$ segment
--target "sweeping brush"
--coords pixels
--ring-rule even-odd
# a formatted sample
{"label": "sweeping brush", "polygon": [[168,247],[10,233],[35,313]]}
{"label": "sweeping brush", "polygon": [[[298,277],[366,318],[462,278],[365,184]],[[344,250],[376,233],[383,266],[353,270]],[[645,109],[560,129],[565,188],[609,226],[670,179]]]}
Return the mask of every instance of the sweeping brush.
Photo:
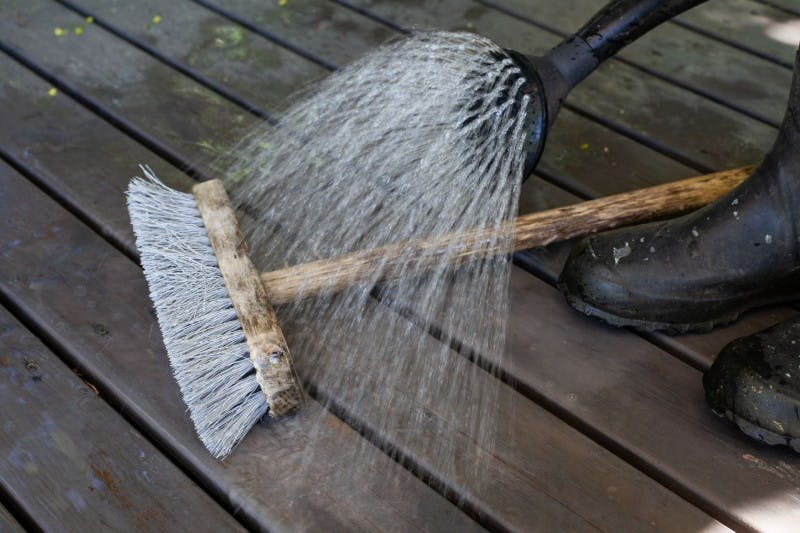
{"label": "sweeping brush", "polygon": [[146,179],[134,178],[127,189],[128,208],[143,268],[173,372],[201,441],[216,458],[224,457],[266,413],[277,418],[296,412],[305,401],[285,340],[258,274],[248,256],[248,251],[223,185],[218,179],[196,184],[192,195],[176,191],[162,184],[148,168],[142,167]]}
{"label": "sweeping brush", "polygon": [[[366,280],[375,281],[370,273],[380,266],[387,280],[402,269],[390,267],[408,259],[410,250],[430,251],[456,247],[460,253],[451,256],[455,264],[506,251],[487,248],[486,230],[479,228],[468,232],[370,250],[259,274],[249,259],[247,249],[222,183],[217,179],[195,185],[192,195],[175,191],[162,184],[148,168],[142,167],[145,178],[133,178],[128,189],[128,207],[145,275],[173,372],[201,441],[216,458],[224,457],[266,413],[276,419],[300,410],[305,399],[287,345],[271,305],[336,292]],[[748,167],[693,178],[518,217],[507,229],[515,234],[515,250],[539,246],[627,224],[633,224],[694,209],[721,197],[751,174],[752,168]],[[431,257],[431,253],[418,253],[416,257]],[[419,265],[420,270],[439,264]]]}

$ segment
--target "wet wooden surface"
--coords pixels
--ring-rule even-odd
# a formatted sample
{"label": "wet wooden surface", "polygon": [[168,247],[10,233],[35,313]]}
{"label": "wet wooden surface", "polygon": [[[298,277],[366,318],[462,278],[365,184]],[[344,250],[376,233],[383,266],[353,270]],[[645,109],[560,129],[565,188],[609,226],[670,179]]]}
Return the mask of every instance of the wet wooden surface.
{"label": "wet wooden surface", "polygon": [[[209,529],[332,530],[467,530],[471,529],[606,530],[794,529],[800,518],[800,461],[795,454],[754,444],[706,411],[700,376],[724,343],[797,313],[790,307],[762,309],[710,334],[673,337],[612,329],[574,314],[551,285],[569,248],[563,245],[522,253],[512,276],[512,317],[502,399],[514,408],[498,420],[503,440],[492,458],[488,479],[471,479],[466,468],[446,479],[427,469],[430,432],[391,431],[377,436],[365,431],[384,415],[350,397],[334,398],[337,408],[327,413],[314,401],[306,414],[287,424],[260,423],[226,462],[214,461],[196,440],[171,376],[138,265],[122,191],[140,162],[149,164],[169,184],[186,191],[196,179],[212,175],[240,134],[285,106],[289,94],[410,28],[464,29],[484,34],[504,46],[534,53],[546,50],[603,4],[603,0],[502,0],[199,1],[0,0],[0,292],[1,356],[0,391],[6,403],[29,399],[4,418],[4,466],[0,473],[0,521],[89,525],[103,520],[122,529],[158,530],[158,519],[178,524],[188,516]],[[759,161],[774,139],[788,93],[791,67],[800,20],[791,1],[714,0],[662,26],[602,67],[571,95],[553,130],[536,177],[526,182],[521,200],[522,213]],[[413,305],[386,297],[369,311],[379,317],[404,309],[423,335],[438,318],[414,315]],[[93,453],[100,453],[125,483],[89,485]],[[411,406],[389,414],[399,420],[414,419],[416,409],[446,413],[446,398],[432,398],[429,406]],[[312,461],[304,461],[303,444],[312,418],[322,443]],[[362,450],[373,469],[347,468],[348,448]],[[25,360],[47,365],[49,379],[33,382]],[[69,437],[70,462],[54,468],[65,441]],[[468,463],[480,454],[464,441],[461,461]],[[453,350],[452,365],[472,364]],[[156,508],[153,524],[136,521]],[[397,393],[414,386],[413,372]],[[96,427],[119,427],[103,434]]]}

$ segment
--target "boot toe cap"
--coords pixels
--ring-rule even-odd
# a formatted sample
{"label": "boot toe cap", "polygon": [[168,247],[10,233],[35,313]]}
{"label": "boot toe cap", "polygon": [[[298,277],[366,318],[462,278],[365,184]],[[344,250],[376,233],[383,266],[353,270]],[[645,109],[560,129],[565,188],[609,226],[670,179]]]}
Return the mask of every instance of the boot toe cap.
{"label": "boot toe cap", "polygon": [[614,254],[600,253],[596,248],[596,242],[591,238],[585,238],[576,245],[565,264],[558,281],[558,286],[565,295],[570,304],[587,314],[609,318],[604,315],[613,315],[622,318],[635,318],[639,314],[637,293],[626,285],[626,277],[620,274],[618,266],[614,261]]}
{"label": "boot toe cap", "polygon": [[[704,374],[703,381],[707,403],[715,413],[736,422],[740,429],[750,436],[766,443],[788,445],[800,452],[800,382],[792,373],[800,371],[800,353],[790,351],[779,336],[787,337],[785,331],[774,328],[766,332],[734,341],[724,348],[710,369]],[[797,336],[795,343],[800,345],[800,335]]]}

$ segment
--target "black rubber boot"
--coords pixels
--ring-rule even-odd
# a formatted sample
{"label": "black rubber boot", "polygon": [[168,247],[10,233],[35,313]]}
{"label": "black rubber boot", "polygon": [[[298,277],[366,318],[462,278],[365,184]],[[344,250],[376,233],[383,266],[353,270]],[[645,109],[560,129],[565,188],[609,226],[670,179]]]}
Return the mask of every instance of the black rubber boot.
{"label": "black rubber boot", "polygon": [[800,453],[800,318],[795,318],[756,334],[733,341],[724,348],[711,368],[704,374],[703,381],[707,402],[715,413],[736,422],[743,432],[754,438],[772,445],[780,444],[789,446]]}
{"label": "black rubber boot", "polygon": [[756,306],[800,299],[800,250],[798,228],[800,215],[800,56],[798,52],[789,104],[780,133],[772,150],[754,174],[732,192],[705,208],[675,219],[625,228],[585,238],[575,247],[567,261],[558,283],[570,304],[583,313],[601,318],[610,324],[651,330],[664,329],[674,332],[703,331],[733,321],[741,312]]}

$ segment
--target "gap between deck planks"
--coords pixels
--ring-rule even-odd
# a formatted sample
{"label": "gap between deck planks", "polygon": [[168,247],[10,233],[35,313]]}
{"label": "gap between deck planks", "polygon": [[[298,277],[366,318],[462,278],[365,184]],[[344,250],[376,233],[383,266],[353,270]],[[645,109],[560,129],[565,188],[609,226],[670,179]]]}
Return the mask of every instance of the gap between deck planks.
{"label": "gap between deck planks", "polygon": [[[340,528],[399,530],[414,528],[435,531],[448,526],[472,530],[478,526],[457,509],[372,446],[363,447],[364,458],[375,470],[367,472],[355,469],[349,487],[331,486],[332,480],[342,479],[341,470],[348,469],[346,449],[361,445],[359,435],[312,401],[302,415],[281,424],[264,423],[255,428],[236,454],[223,463],[213,459],[197,440],[169,369],[140,269],[3,163],[2,209],[12,220],[8,227],[15,239],[2,244],[0,291],[61,350],[71,366],[78,367],[101,391],[137,421],[137,425],[203,481],[206,488],[245,519],[249,528],[281,530]],[[308,442],[308,423],[316,423],[318,463],[306,464],[303,447]]]}
{"label": "gap between deck planks", "polygon": [[[45,530],[101,528],[148,530],[176,528],[210,531],[243,530],[239,524],[114,411],[21,324],[0,306],[0,401],[4,406],[3,431],[0,437],[0,453],[6,459],[0,463],[0,485],[26,515],[34,518],[37,526]],[[4,180],[11,178],[6,167],[1,170]],[[0,195],[8,195],[14,189],[4,187]]]}
{"label": "gap between deck planks", "polygon": [[772,7],[793,16],[800,18],[800,6],[797,5],[796,0],[755,0],[756,2],[769,7]]}
{"label": "gap between deck planks", "polygon": [[11,533],[21,533],[25,531],[25,530],[9,511],[4,507],[0,505],[0,530],[4,532]]}

